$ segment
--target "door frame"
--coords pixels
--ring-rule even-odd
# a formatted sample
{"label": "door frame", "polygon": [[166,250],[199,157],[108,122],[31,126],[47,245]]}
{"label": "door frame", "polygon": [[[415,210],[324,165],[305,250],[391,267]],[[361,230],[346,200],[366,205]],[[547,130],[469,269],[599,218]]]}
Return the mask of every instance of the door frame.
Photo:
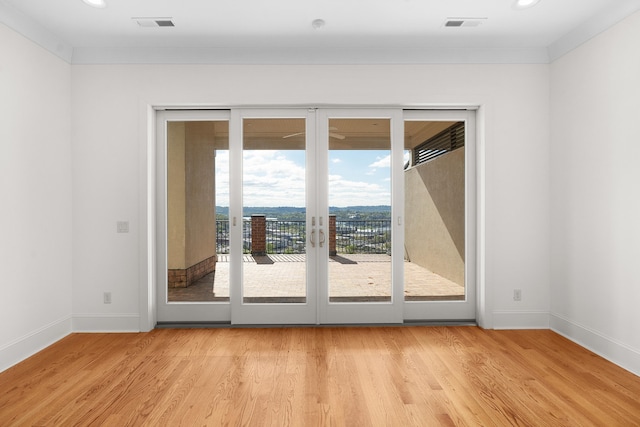
{"label": "door frame", "polygon": [[429,122],[440,121],[456,121],[465,123],[465,176],[464,180],[465,184],[465,256],[464,263],[465,297],[464,301],[404,301],[403,316],[405,321],[454,321],[475,322],[478,316],[478,288],[477,255],[478,251],[477,242],[478,215],[477,198],[478,185],[477,170],[476,111],[472,110],[405,110],[403,116],[405,121],[425,121]]}
{"label": "door frame", "polygon": [[[230,302],[180,302],[168,303],[167,298],[168,289],[167,266],[168,253],[167,234],[167,219],[168,215],[167,202],[167,122],[172,121],[178,122],[211,121],[230,121],[230,110],[186,110],[182,111],[157,111],[155,152],[156,156],[155,205],[155,240],[157,244],[155,256],[156,260],[155,288],[156,316],[156,322],[228,322],[230,318]],[[190,308],[186,311],[184,307]]]}
{"label": "door frame", "polygon": [[[140,236],[140,308],[139,323],[141,331],[148,331],[154,328],[158,320],[158,299],[156,295],[158,287],[158,280],[163,276],[157,274],[159,261],[158,250],[159,237],[157,233],[159,226],[157,192],[158,180],[156,174],[159,168],[157,142],[158,125],[161,121],[158,114],[170,108],[172,113],[181,113],[189,116],[199,111],[205,115],[211,112],[227,111],[235,107],[209,106],[196,107],[184,105],[141,102],[139,111],[141,164],[140,173],[140,191],[141,195],[140,214],[141,231]],[[412,110],[437,113],[441,110],[469,112],[476,117],[476,128],[474,132],[477,147],[475,156],[472,160],[475,168],[476,210],[475,226],[477,234],[475,240],[476,255],[473,259],[475,268],[477,299],[476,321],[482,327],[493,328],[493,320],[491,311],[492,299],[484,279],[484,233],[485,228],[484,165],[484,138],[486,114],[485,108],[475,104],[445,107],[433,105],[413,106]],[[196,322],[201,320],[198,315],[183,321]],[[407,107],[399,106],[390,106],[403,111],[407,112]],[[376,109],[385,107],[376,105],[361,107]],[[276,106],[264,109],[280,108]]]}

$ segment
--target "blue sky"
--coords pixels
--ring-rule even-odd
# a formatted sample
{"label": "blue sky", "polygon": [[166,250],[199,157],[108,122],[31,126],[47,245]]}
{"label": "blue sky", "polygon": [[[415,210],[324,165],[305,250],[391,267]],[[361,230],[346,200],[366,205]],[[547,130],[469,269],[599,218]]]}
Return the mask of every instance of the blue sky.
{"label": "blue sky", "polygon": [[[305,152],[289,150],[250,150],[243,153],[243,205],[248,206],[305,206]],[[390,172],[389,151],[371,150],[334,150],[329,152],[329,205],[338,207],[358,205],[390,205]],[[228,151],[218,151],[216,157],[216,205],[221,206],[228,206]]]}

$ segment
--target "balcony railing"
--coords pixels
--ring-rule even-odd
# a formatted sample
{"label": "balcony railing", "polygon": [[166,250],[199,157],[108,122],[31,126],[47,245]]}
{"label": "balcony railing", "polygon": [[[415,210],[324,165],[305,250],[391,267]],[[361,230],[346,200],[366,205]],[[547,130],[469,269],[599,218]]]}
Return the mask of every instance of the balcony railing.
{"label": "balcony railing", "polygon": [[[391,247],[391,220],[348,220],[346,221],[336,221],[335,236],[327,236],[325,243],[335,242],[335,249],[330,247],[330,251],[346,254],[381,254],[390,253]],[[306,221],[282,221],[266,220],[265,230],[266,254],[305,254],[306,238]],[[216,250],[218,254],[229,254],[229,220],[216,220]],[[243,253],[251,253],[253,238],[251,230],[251,220],[243,220]]]}
{"label": "balcony railing", "polygon": [[379,254],[390,253],[391,247],[391,224],[390,220],[350,220],[346,221],[336,221],[336,249],[337,253],[352,254],[356,253],[375,254]]}

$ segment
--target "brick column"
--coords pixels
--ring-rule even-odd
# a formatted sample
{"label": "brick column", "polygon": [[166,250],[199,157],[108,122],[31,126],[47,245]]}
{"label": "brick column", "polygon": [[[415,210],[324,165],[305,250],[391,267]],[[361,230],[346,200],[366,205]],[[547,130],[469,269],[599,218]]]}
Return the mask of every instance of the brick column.
{"label": "brick column", "polygon": [[266,215],[251,215],[251,254],[254,256],[266,256]]}
{"label": "brick column", "polygon": [[329,256],[333,256],[337,255],[336,244],[336,214],[330,214],[329,217]]}

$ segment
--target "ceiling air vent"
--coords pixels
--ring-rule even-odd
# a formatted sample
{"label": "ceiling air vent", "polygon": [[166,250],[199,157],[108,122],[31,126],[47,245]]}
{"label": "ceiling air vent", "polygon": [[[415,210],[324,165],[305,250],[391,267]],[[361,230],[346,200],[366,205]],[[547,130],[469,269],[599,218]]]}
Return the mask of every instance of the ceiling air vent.
{"label": "ceiling air vent", "polygon": [[445,27],[461,28],[462,27],[476,27],[480,26],[483,22],[487,20],[487,18],[447,18],[444,24]]}
{"label": "ceiling air vent", "polygon": [[175,26],[171,18],[162,18],[142,17],[137,18],[132,18],[139,26],[144,27],[173,27]]}

